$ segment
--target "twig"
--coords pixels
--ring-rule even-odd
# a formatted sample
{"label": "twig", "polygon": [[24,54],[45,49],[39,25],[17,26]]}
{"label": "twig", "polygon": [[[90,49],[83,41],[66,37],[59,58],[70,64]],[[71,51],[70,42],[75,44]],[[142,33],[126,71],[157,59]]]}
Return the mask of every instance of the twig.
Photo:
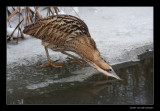
{"label": "twig", "polygon": [[18,12],[19,8],[17,8],[7,19],[7,23],[9,21],[11,17],[12,17]]}
{"label": "twig", "polygon": [[51,9],[50,10],[50,11],[53,16],[53,13]]}
{"label": "twig", "polygon": [[35,7],[36,15],[36,16],[38,19],[42,19],[42,17],[38,11],[38,7]]}
{"label": "twig", "polygon": [[23,32],[22,32],[21,28],[19,28],[22,38],[24,38]]}
{"label": "twig", "polygon": [[32,14],[31,16],[32,12],[31,14],[31,9],[29,7],[29,18],[32,24]]}
{"label": "twig", "polygon": [[53,16],[54,14],[54,7],[52,8],[53,10]]}
{"label": "twig", "polygon": [[75,12],[74,8],[71,7],[78,17],[80,18],[76,11]]}
{"label": "twig", "polygon": [[[10,14],[11,14],[7,6],[7,12],[8,12],[7,17],[7,19]],[[11,27],[9,20],[8,22],[8,26]]]}
{"label": "twig", "polygon": [[17,39],[21,38],[22,39],[24,38],[22,37],[17,37],[9,35],[7,35],[7,37]]}
{"label": "twig", "polygon": [[47,16],[49,16],[49,8],[47,6]]}
{"label": "twig", "polygon": [[56,13],[56,15],[58,15],[59,9],[57,7],[53,7]]}
{"label": "twig", "polygon": [[[19,24],[20,22],[20,7],[19,9]],[[18,32],[17,37],[19,36],[19,30],[20,32],[19,28],[20,29],[18,25]],[[17,43],[18,43],[18,39],[17,39]]]}
{"label": "twig", "polygon": [[19,23],[13,31],[11,35],[12,36],[13,35],[15,31],[22,22],[24,20],[23,18],[21,22],[19,22]]}
{"label": "twig", "polygon": [[[21,12],[20,12],[22,16],[22,19],[24,19],[24,17],[22,13],[22,9],[20,7]],[[22,28],[23,21],[21,24],[21,30]],[[22,32],[22,34],[23,34],[23,33]]]}

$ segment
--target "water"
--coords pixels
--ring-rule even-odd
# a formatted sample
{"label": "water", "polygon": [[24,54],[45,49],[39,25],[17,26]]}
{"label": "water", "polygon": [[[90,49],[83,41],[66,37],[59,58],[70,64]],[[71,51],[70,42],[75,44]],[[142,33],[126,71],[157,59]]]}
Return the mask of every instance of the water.
{"label": "water", "polygon": [[[40,61],[33,65],[29,66],[19,66],[12,68],[7,67],[7,104],[119,104],[153,104],[153,60],[152,53],[148,54],[144,54],[140,56],[141,60],[136,62],[130,62],[117,65],[113,66],[116,73],[124,80],[120,81],[103,75],[96,72],[96,74],[93,74],[94,70],[90,67],[86,67],[79,69],[83,71],[78,73],[76,70],[78,70],[80,66],[76,64],[69,65],[60,69],[56,69],[51,67],[39,68]],[[85,74],[78,74],[83,72]],[[86,74],[87,71],[87,76]]]}

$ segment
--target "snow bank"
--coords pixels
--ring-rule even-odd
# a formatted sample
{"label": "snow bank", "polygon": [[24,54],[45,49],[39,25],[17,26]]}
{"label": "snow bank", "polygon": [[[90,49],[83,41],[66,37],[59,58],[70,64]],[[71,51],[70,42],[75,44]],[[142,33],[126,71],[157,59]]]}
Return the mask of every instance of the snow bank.
{"label": "snow bank", "polygon": [[153,49],[153,8],[151,7],[93,7],[95,8],[89,7],[83,7],[85,8],[80,8],[79,14],[81,18],[85,21],[89,28],[90,33],[92,37],[96,42],[97,46],[101,53],[104,58],[112,64],[116,64],[120,62],[124,62],[133,60],[133,61],[137,60],[136,57],[139,54],[143,53],[147,49],[143,48],[140,48],[140,52],[142,53],[135,53],[131,56],[125,59],[126,58],[120,57],[126,53],[128,53],[129,54],[131,50],[134,50],[139,48],[145,46],[149,45],[151,49],[152,47]]}
{"label": "snow bank", "polygon": [[[103,58],[111,65],[113,65],[129,61],[136,61],[138,60],[137,56],[147,51],[153,51],[153,7],[75,7],[75,9],[78,13],[80,17],[87,24],[90,33],[92,37],[95,41],[98,48]],[[43,63],[47,63],[47,59],[46,54],[44,48],[41,44],[41,40],[35,38],[24,34],[26,40],[19,40],[17,45],[15,40],[13,40],[7,43],[7,91],[11,97],[15,97],[15,95],[20,95],[24,93],[30,93],[30,90],[34,90],[34,94],[47,91],[53,92],[53,90],[61,89],[62,87],[67,85],[66,82],[74,82],[76,81],[81,82],[85,80],[89,77],[99,73],[98,71],[93,68],[89,66],[84,67],[84,68],[74,64],[66,66],[61,69],[51,68],[53,67],[42,68],[38,66]],[[49,50],[49,53],[52,61],[59,60],[64,62],[67,56],[60,53]],[[7,33],[11,33],[17,24],[18,20],[16,16],[15,16],[9,20],[12,28],[8,27],[7,29]],[[65,13],[77,16],[74,12],[70,7],[60,7],[61,12],[59,13],[63,14]],[[38,10],[40,10],[43,17],[47,15],[46,10],[41,10],[44,8],[42,7]],[[17,30],[14,35],[17,36]],[[42,90],[43,91],[38,90],[42,88]],[[52,87],[48,89],[47,87]],[[117,74],[121,76],[121,74]],[[56,84],[54,88],[54,84]]]}
{"label": "snow bank", "polygon": [[[92,37],[95,41],[100,52],[103,57],[107,61],[112,65],[113,64],[117,64],[121,62],[132,61],[138,60],[137,58],[137,54],[139,54],[143,53],[148,49],[152,49],[153,47],[153,8],[151,7],[75,7],[74,9],[77,11],[80,17],[88,26],[90,33]],[[25,40],[19,40],[19,42],[17,46],[14,41],[9,42],[11,43],[7,43],[7,64],[14,65],[13,63],[19,63],[17,65],[25,64],[27,63],[23,60],[32,61],[29,63],[36,63],[40,54],[43,57],[45,61],[47,61],[45,51],[42,45],[41,46],[41,41],[30,36],[25,35]],[[60,53],[49,50],[50,55],[51,59],[55,60],[59,59],[63,62],[65,60],[66,56],[61,54]],[[69,7],[60,7],[60,9],[64,9],[59,13],[64,14],[64,13],[76,15],[73,11],[68,11],[72,9]],[[14,28],[7,28],[7,33],[11,33],[13,29]],[[47,14],[45,10],[41,10],[43,17]],[[16,17],[11,20],[12,21],[14,25],[16,21],[13,21],[17,18]],[[132,50],[137,50],[135,49],[139,49],[139,52],[134,51]],[[144,46],[148,46],[144,48],[139,48]],[[16,34],[18,32],[15,32],[15,36]],[[128,57],[127,59],[127,55],[129,55]]]}

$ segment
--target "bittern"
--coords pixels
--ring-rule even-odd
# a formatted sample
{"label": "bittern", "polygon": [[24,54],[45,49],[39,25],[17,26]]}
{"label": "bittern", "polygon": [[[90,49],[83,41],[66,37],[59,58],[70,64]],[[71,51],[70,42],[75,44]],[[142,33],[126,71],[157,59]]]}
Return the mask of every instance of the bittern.
{"label": "bittern", "polygon": [[41,19],[40,19],[33,23],[25,27],[23,31],[24,34],[30,35],[37,38],[42,40],[42,45],[44,45],[46,51],[48,62],[48,64],[46,65],[40,65],[42,66],[46,66],[51,65],[55,67],[62,67],[55,64],[57,63],[51,63],[47,48],[49,48],[54,51],[62,52],[62,53],[72,57],[74,59],[78,60],[76,57],[64,51],[71,51],[79,55],[82,59],[88,63],[97,70],[105,75],[113,77],[117,79],[120,79],[109,64],[102,58],[98,49],[97,49],[95,41],[92,39],[87,26],[82,20],[74,16],[68,15],[54,15]]}

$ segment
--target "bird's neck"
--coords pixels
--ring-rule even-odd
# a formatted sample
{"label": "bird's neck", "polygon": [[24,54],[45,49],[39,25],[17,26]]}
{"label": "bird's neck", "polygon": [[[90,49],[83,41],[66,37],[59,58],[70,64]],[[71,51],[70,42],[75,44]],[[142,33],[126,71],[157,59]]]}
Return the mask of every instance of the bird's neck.
{"label": "bird's neck", "polygon": [[93,60],[94,64],[95,64],[99,67],[103,69],[108,69],[112,68],[108,65],[110,64],[107,64],[101,56],[99,51],[97,51],[99,50],[95,51],[94,56],[94,62]]}
{"label": "bird's neck", "polygon": [[101,56],[99,51],[94,49],[89,49],[88,47],[88,50],[84,53],[79,54],[81,57],[89,63],[91,64],[95,64],[99,67],[103,69],[110,69],[111,68],[110,65],[105,62]]}
{"label": "bird's neck", "polygon": [[91,64],[95,64],[99,67],[103,69],[109,69],[110,67],[103,59],[100,54],[100,52],[96,49],[94,49],[89,47],[85,47],[85,50],[81,52],[83,52],[84,53],[79,53],[77,50],[77,54],[78,54],[87,62]]}

